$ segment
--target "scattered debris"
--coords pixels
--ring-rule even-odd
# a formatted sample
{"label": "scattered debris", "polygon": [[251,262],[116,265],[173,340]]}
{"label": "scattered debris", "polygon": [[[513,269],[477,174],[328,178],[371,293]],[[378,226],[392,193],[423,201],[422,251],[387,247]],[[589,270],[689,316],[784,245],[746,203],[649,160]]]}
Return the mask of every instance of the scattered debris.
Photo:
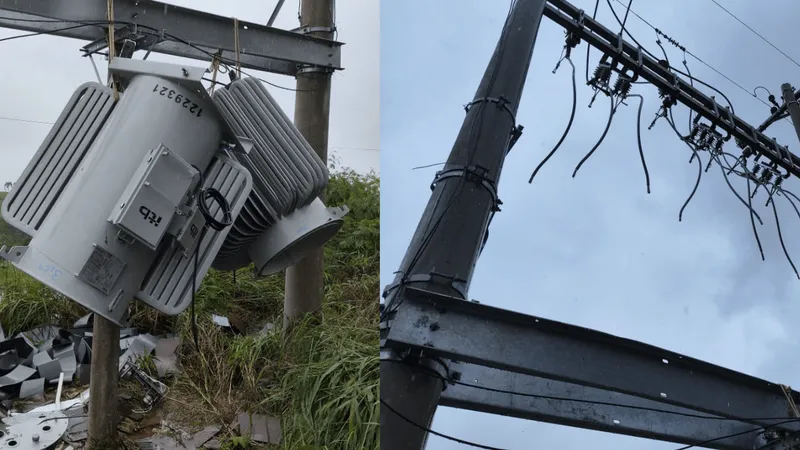
{"label": "scattered debris", "polygon": [[279,444],[282,438],[280,420],[276,418],[262,415],[243,413],[241,411],[238,415],[238,422],[241,436],[249,436],[254,441],[262,443]]}
{"label": "scattered debris", "polygon": [[[93,315],[89,314],[78,320],[70,330],[51,326],[42,326],[8,338],[0,328],[0,449],[9,448],[38,450],[52,447],[60,441],[63,449],[82,449],[88,436],[88,417],[89,389],[74,389],[88,384],[91,365]],[[121,330],[119,367],[120,379],[119,426],[134,439],[142,450],[179,450],[218,449],[236,432],[254,442],[279,445],[282,438],[279,418],[240,412],[222,436],[222,426],[209,426],[193,434],[184,431],[150,436],[158,429],[176,430],[168,425],[160,412],[152,412],[166,396],[167,386],[160,379],[179,372],[177,351],[181,343],[180,338],[172,335],[157,337],[150,334],[140,334],[134,329]],[[216,325],[241,335],[248,329],[245,323],[235,318],[212,316]],[[275,325],[269,323],[249,331],[261,334],[269,332]],[[16,407],[26,411],[17,413],[11,401],[15,399],[25,401]],[[51,386],[56,387],[55,398],[50,390]],[[149,374],[157,371],[157,378]]]}

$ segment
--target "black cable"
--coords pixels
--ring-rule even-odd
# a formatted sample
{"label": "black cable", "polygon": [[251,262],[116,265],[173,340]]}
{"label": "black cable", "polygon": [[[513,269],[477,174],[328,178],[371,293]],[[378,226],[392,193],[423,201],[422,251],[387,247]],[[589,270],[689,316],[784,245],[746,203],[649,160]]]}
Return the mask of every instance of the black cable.
{"label": "black cable", "polygon": [[770,428],[789,423],[800,421],[797,417],[792,419],[770,425],[723,436],[711,439],[686,446],[679,448],[675,450],[687,450],[693,448],[706,446],[708,444],[744,435],[754,433],[765,431]]}
{"label": "black cable", "polygon": [[[719,155],[715,155],[712,160],[716,161],[720,168],[724,179],[726,183],[729,188],[741,203],[750,210],[750,211],[759,222],[763,226],[763,222],[758,214],[740,195],[733,186],[725,169],[725,168],[720,160]],[[723,152],[722,155],[726,155]]]}
{"label": "black cable", "polygon": [[778,47],[761,34],[755,30],[750,26],[730,11],[723,6],[716,0],[711,0],[713,3],[745,27],[752,32],[762,40],[780,53],[795,65],[800,68],[800,63],[799,63]]}
{"label": "black cable", "polygon": [[763,249],[757,230],[755,223],[754,217],[752,211],[752,199],[751,180],[749,176],[745,176],[747,184],[747,191],[748,195],[747,197],[748,205],[751,211],[750,217],[751,221],[751,225],[758,247],[762,260],[765,261],[765,257]]}
{"label": "black cable", "polygon": [[[621,25],[622,29],[624,29],[631,9],[632,1],[634,0],[629,0],[628,4],[626,8],[626,12],[625,14]],[[621,29],[620,34],[623,33]]]}
{"label": "black cable", "polygon": [[645,176],[647,193],[650,194],[651,193],[650,186],[650,180],[649,173],[646,162],[643,150],[641,135],[641,121],[643,106],[644,99],[642,95],[638,94],[631,94],[627,97],[635,97],[639,99],[639,105],[637,113],[637,139],[638,149],[642,166]]}
{"label": "black cable", "polygon": [[12,36],[4,38],[0,38],[0,42],[10,41],[11,40],[24,38],[37,36],[42,35],[47,35],[79,28],[82,28],[90,25],[81,24],[52,30],[45,31],[33,32]]}
{"label": "black cable", "polygon": [[[589,68],[590,53],[592,46],[587,42],[586,57],[585,73],[586,85],[590,84],[589,73],[588,66]],[[594,10],[592,15],[592,19],[595,19],[599,6],[599,1],[601,0],[596,0],[595,3]]]}
{"label": "black cable", "polygon": [[484,445],[464,440],[440,433],[413,421],[402,414],[388,404],[382,397],[379,402],[400,418],[413,426],[426,432],[443,438],[454,442],[478,448],[489,450],[508,450],[501,448]]}
{"label": "black cable", "polygon": [[565,60],[570,64],[572,70],[571,74],[572,80],[572,106],[568,123],[562,135],[554,147],[537,166],[530,177],[528,182],[531,183],[536,175],[540,170],[561,146],[570,131],[572,125],[575,117],[577,102],[576,70],[570,58],[566,56]]}
{"label": "black cable", "polygon": [[[699,62],[719,75],[749,95],[755,98],[765,105],[771,108],[771,105],[756,96],[751,92],[735,81],[688,50],[684,49],[687,54],[691,56]],[[661,31],[633,10],[629,11],[640,20],[658,33]],[[655,59],[658,60],[653,54],[643,47],[643,51]],[[626,30],[626,33],[637,45],[641,46]],[[614,0],[619,4],[625,6],[620,0]]]}
{"label": "black cable", "polygon": [[607,122],[604,130],[600,137],[596,143],[592,148],[580,161],[575,168],[573,172],[572,177],[574,178],[581,167],[592,155],[599,147],[602,143],[606,136],[610,128],[616,110],[619,104],[615,104],[615,99],[613,95],[609,96],[610,100],[610,110]]}
{"label": "black cable", "polygon": [[446,379],[432,369],[407,361],[389,359],[384,361],[400,364],[412,365],[424,374],[438,379],[444,382],[485,391],[509,395],[546,400],[562,401],[601,406],[617,407],[634,410],[667,414],[683,417],[717,421],[755,422],[794,419],[790,417],[758,417],[736,418],[717,416],[713,416],[696,413],[690,413],[664,409],[593,400],[577,399],[568,397],[554,396],[539,394],[533,394],[498,388],[494,388],[465,382],[453,379]]}
{"label": "black cable", "polygon": [[693,153],[690,159],[690,163],[696,158],[698,162],[698,174],[693,189],[681,208],[679,212],[679,222],[682,222],[682,216],[685,210],[685,209],[693,198],[700,184],[703,171],[703,166],[701,158],[698,152],[680,133],[675,125],[674,120],[671,114],[672,112],[670,108],[669,113],[669,117],[664,117],[679,138],[683,142],[688,146]]}
{"label": "black cable", "polygon": [[[690,81],[690,86],[694,87],[694,77],[691,76],[691,72],[689,68],[688,64],[686,60],[686,52],[684,49],[682,63],[687,71],[688,77]],[[689,128],[691,129],[693,125],[693,116],[694,110],[691,108],[689,108]],[[731,112],[733,113],[732,103],[728,100],[728,102],[731,106]]]}
{"label": "black cable", "polygon": [[702,163],[701,158],[697,151],[693,149],[694,154],[690,161],[696,158],[698,163],[698,174],[693,188],[690,194],[681,208],[679,212],[679,222],[681,222],[683,214],[685,209],[693,198],[700,184],[703,171],[703,167]]}
{"label": "black cable", "polygon": [[800,281],[800,275],[790,255],[785,245],[782,235],[778,212],[777,211],[776,202],[772,200],[771,204],[776,224],[777,231],[779,239],[782,249],[796,276]]}

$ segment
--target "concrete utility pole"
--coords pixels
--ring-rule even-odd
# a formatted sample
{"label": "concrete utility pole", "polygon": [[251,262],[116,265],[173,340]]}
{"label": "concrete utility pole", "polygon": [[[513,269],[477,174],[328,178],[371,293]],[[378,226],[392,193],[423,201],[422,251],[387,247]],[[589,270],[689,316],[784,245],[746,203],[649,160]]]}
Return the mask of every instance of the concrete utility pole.
{"label": "concrete utility pole", "polygon": [[93,333],[90,384],[90,405],[88,419],[88,449],[99,450],[116,448],[117,438],[117,390],[118,392],[120,327],[96,313],[93,318]]}
{"label": "concrete utility pole", "polygon": [[[331,79],[332,70],[328,67],[308,66],[298,70],[296,77],[295,125],[323,161],[327,162],[328,130],[329,126]],[[324,290],[324,248],[320,248],[310,253],[300,262],[286,270],[285,281],[284,330],[295,320],[308,313],[318,313],[321,306]],[[333,41],[335,0],[302,0],[300,14],[301,33]]]}
{"label": "concrete utility pole", "polygon": [[[491,216],[498,210],[497,185],[505,157],[518,130],[515,117],[531,59],[534,45],[545,6],[546,0],[518,0],[508,17],[501,36],[472,102],[444,169],[436,175],[435,187],[393,284],[387,287],[386,311],[391,311],[403,302],[407,287],[412,286],[466,300],[469,284],[486,235]],[[423,367],[408,366],[397,362],[400,356],[389,350],[383,350],[380,367],[381,387],[381,443],[384,450],[418,450],[424,446],[428,434],[418,426],[427,427],[431,424],[443,387],[442,380],[425,374],[426,370],[441,370],[445,361],[429,359],[419,354],[413,355]],[[382,324],[382,332],[391,327],[392,313],[388,313],[388,324]]]}
{"label": "concrete utility pole", "polygon": [[790,83],[784,83],[781,87],[783,100],[799,139],[800,139],[800,106]]}

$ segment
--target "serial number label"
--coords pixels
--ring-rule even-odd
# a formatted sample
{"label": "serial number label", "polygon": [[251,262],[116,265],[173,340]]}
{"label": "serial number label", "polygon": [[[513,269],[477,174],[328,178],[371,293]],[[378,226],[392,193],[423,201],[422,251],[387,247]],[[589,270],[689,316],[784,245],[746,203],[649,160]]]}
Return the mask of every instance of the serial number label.
{"label": "serial number label", "polygon": [[202,117],[203,109],[186,97],[176,92],[175,90],[156,84],[154,87],[152,92],[156,93],[172,101],[176,104],[181,106],[197,117]]}

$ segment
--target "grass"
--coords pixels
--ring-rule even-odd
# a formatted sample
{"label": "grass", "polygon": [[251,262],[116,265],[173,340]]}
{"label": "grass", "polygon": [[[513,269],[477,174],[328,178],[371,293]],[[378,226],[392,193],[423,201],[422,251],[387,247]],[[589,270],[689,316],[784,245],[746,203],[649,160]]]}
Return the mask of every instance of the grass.
{"label": "grass", "polygon": [[[199,352],[193,344],[189,313],[173,317],[162,315],[140,304],[132,306],[132,324],[142,331],[156,334],[175,332],[184,337],[180,349],[182,373],[169,381],[170,391],[164,408],[172,422],[195,430],[211,424],[227,427],[239,411],[272,415],[282,419],[283,444],[277,448],[297,450],[358,450],[379,448],[378,296],[379,288],[379,179],[372,175],[360,175],[350,171],[339,171],[331,178],[326,203],[331,206],[347,204],[351,210],[340,233],[326,247],[326,290],[321,324],[307,320],[294,327],[288,335],[281,333],[283,292],[283,276],[275,276],[257,280],[241,269],[235,279],[231,273],[209,271],[198,292],[196,302]],[[6,264],[0,263],[0,323],[9,334],[47,323],[68,326],[86,312],[80,307]],[[213,325],[210,319],[211,312],[236,317],[253,327],[272,322],[276,326],[267,333],[245,336],[233,335]],[[224,428],[222,434],[225,448],[262,448]],[[16,235],[0,220],[0,245]]]}

